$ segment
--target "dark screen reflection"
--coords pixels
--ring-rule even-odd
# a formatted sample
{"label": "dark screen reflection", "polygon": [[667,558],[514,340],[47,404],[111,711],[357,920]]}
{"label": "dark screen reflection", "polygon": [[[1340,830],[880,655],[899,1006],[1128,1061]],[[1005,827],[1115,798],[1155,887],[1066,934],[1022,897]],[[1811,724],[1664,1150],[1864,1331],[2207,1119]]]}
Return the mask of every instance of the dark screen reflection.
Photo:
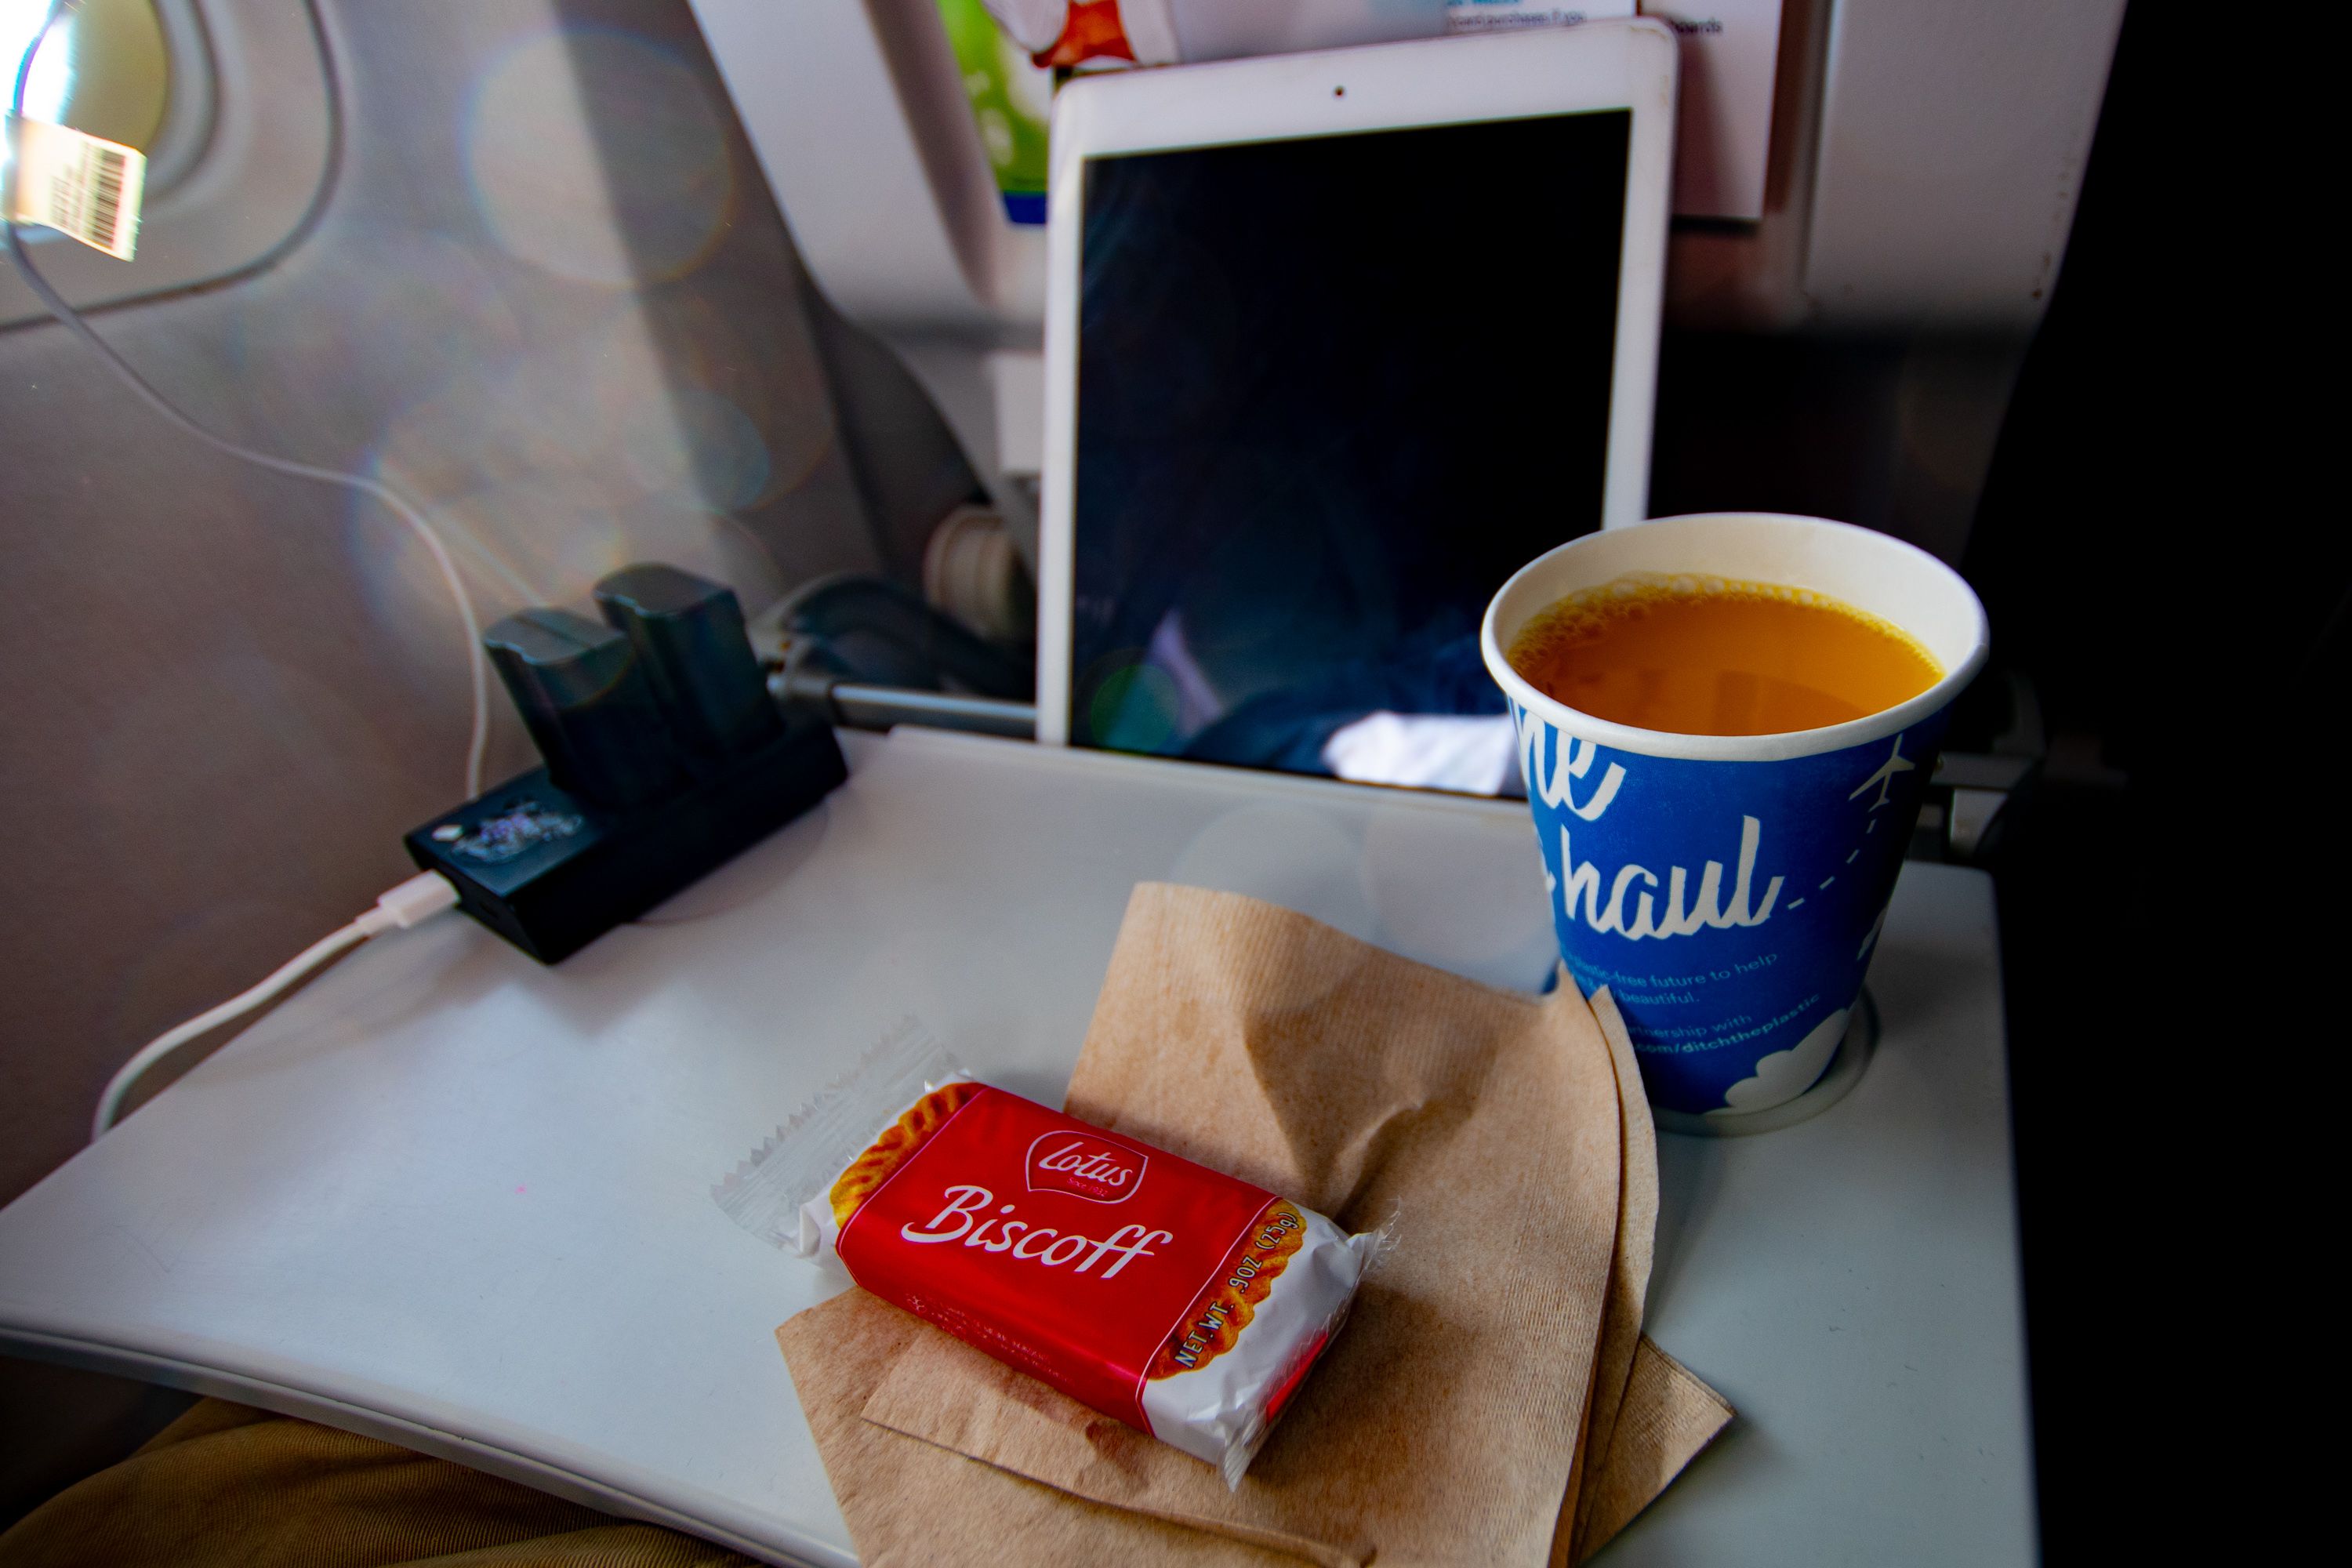
{"label": "dark screen reflection", "polygon": [[1494,794],[1517,787],[1502,697],[1480,664],[1475,637],[1486,602],[1513,569],[1601,520],[1630,114],[1613,111],[1093,159],[1087,164],[1077,398],[1072,740],[1079,744]]}

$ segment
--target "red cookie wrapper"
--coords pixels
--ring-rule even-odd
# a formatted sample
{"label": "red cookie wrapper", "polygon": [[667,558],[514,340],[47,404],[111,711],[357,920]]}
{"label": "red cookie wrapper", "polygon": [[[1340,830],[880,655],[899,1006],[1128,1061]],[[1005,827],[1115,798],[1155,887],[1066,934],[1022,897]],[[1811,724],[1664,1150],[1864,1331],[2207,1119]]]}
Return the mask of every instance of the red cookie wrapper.
{"label": "red cookie wrapper", "polygon": [[715,1190],[721,1207],[748,1229],[803,1257],[835,1263],[860,1286],[1087,1405],[1213,1465],[1235,1486],[1282,1409],[1344,1319],[1377,1242],[1256,1186],[969,1079],[936,1042],[912,1024],[901,1027],[841,1084],[822,1095]]}

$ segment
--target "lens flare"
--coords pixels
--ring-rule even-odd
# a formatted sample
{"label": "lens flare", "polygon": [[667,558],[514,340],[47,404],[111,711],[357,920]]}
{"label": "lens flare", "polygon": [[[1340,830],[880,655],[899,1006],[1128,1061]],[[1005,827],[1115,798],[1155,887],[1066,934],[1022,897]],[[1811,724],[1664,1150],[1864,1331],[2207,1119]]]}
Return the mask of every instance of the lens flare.
{"label": "lens flare", "polygon": [[768,478],[760,490],[735,502],[738,509],[752,507],[802,486],[830,448],[835,434],[833,399],[802,300],[779,296],[771,272],[739,271],[724,261],[698,273],[691,288],[657,289],[640,299],[643,321],[671,384],[705,390],[727,400],[751,421],[768,454]]}
{"label": "lens flare", "polygon": [[596,28],[566,28],[530,38],[514,47],[488,70],[477,91],[463,131],[467,164],[477,207],[499,243],[510,253],[559,276],[623,289],[682,276],[700,264],[722,235],[734,194],[730,154],[721,119],[693,73],[664,49],[626,34]]}
{"label": "lens flare", "polygon": [[1137,661],[1109,670],[1095,687],[1088,709],[1093,733],[1099,745],[1117,750],[1153,753],[1165,748],[1176,738],[1181,698],[1174,679],[1159,667]]}
{"label": "lens flare", "polygon": [[[1174,858],[1166,879],[1176,883],[1243,894],[1289,908],[1316,910],[1318,919],[1366,942],[1381,943],[1382,931],[1360,874],[1361,847],[1355,832],[1328,813],[1285,804],[1257,803],[1234,807],[1202,826]],[[1345,978],[1339,973],[1319,973],[1310,982],[1318,994]],[[1307,1005],[1313,996],[1303,993],[1293,999],[1297,1005]]]}
{"label": "lens flare", "polygon": [[739,407],[716,393],[690,387],[671,391],[650,389],[624,425],[622,454],[637,483],[649,494],[667,499],[695,501],[719,511],[748,507],[766,490],[772,470],[768,451],[757,427]]}
{"label": "lens flare", "polygon": [[465,246],[430,230],[347,220],[336,223],[315,249],[305,247],[272,274],[268,287],[229,290],[228,362],[215,396],[241,405],[250,437],[272,449],[299,454],[344,453],[373,433],[384,410],[439,395],[455,384],[503,375],[525,349],[524,333],[492,270],[504,265],[493,253],[489,266]]}

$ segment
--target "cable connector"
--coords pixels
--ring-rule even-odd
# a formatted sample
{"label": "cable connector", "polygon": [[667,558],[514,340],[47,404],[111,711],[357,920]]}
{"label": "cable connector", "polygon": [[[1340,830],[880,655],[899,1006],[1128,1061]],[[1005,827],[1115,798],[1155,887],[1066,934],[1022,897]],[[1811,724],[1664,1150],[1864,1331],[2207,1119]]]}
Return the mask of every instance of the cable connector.
{"label": "cable connector", "polygon": [[379,896],[375,908],[360,916],[357,922],[370,936],[390,929],[406,930],[438,913],[457,906],[459,895],[455,885],[440,873],[430,871],[417,874]]}

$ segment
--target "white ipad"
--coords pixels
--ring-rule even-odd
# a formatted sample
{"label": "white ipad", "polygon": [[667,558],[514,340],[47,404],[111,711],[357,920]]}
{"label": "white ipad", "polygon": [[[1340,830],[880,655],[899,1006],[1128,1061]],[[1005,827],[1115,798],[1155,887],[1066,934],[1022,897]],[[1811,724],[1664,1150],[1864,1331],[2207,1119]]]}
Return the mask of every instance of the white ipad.
{"label": "white ipad", "polygon": [[1501,794],[1516,777],[1501,695],[1479,664],[1475,631],[1489,596],[1525,561],[1571,536],[1643,517],[1667,223],[1676,49],[1662,23],[1633,20],[1128,73],[1071,82],[1055,103],[1049,203],[1038,706],[1040,741],[1407,784]]}

